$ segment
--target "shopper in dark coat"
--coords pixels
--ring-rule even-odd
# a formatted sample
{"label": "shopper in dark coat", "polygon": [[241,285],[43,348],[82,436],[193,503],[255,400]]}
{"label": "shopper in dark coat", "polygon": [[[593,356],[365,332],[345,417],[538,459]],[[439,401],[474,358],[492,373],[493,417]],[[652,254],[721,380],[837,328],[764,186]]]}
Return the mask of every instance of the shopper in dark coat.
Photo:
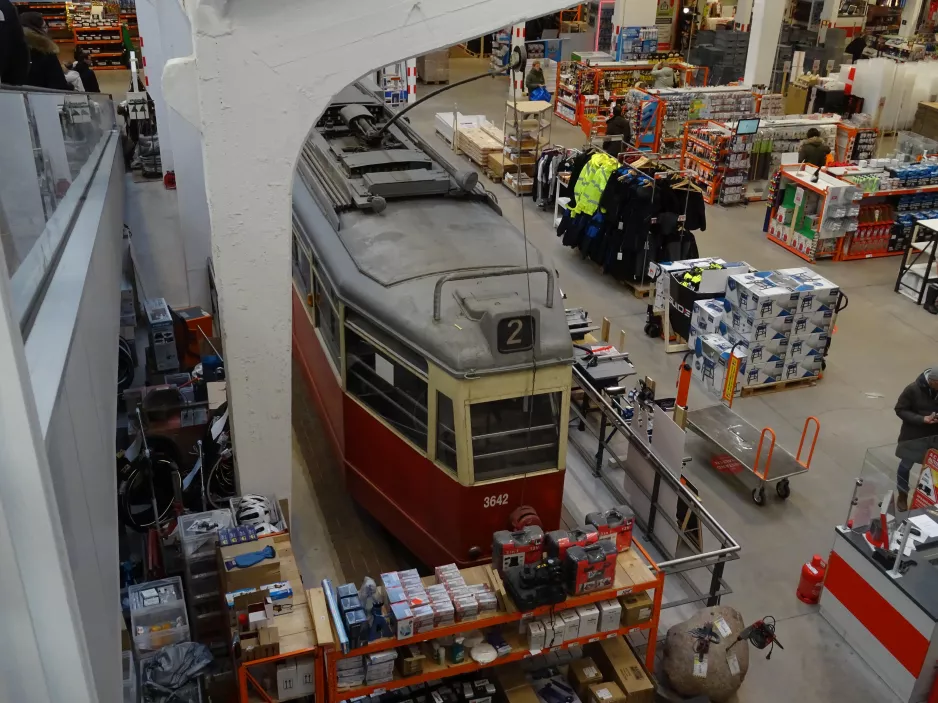
{"label": "shopper in dark coat", "polygon": [[845,48],[844,53],[851,55],[854,63],[858,61],[863,57],[863,53],[867,46],[866,34],[860,34],[851,41]]}
{"label": "shopper in dark coat", "polygon": [[827,156],[831,153],[831,149],[821,137],[819,129],[812,128],[807,131],[807,138],[801,144],[799,150],[799,163],[805,163],[820,167],[825,165]]}
{"label": "shopper in dark coat", "polygon": [[74,54],[76,60],[70,65],[79,75],[85,91],[95,93],[100,92],[100,88],[94,72],[88,62],[88,55],[86,51],[80,47],[76,47]]}
{"label": "shopper in dark coat", "polygon": [[23,29],[26,43],[29,48],[30,67],[24,84],[43,88],[71,91],[71,87],[65,77],[63,68],[58,59],[59,48],[46,32],[44,20],[39,12],[25,12],[20,15],[20,19]]}
{"label": "shopper in dark coat", "polygon": [[632,139],[630,122],[623,115],[621,106],[617,105],[612,109],[612,115],[606,123],[606,136],[609,137],[622,135],[622,140],[605,140],[603,146],[604,150],[615,156],[622,151],[626,150]]}
{"label": "shopper in dark coat", "polygon": [[900,461],[897,474],[898,508],[904,512],[907,508],[911,469],[916,464],[921,464],[928,450],[933,447],[938,448],[938,367],[927,369],[912,383],[905,388],[899,397],[895,407],[895,412],[902,421],[896,454]]}
{"label": "shopper in dark coat", "polygon": [[22,85],[27,77],[29,66],[29,51],[25,42],[24,35],[17,10],[9,0],[0,0],[0,83],[11,85]]}

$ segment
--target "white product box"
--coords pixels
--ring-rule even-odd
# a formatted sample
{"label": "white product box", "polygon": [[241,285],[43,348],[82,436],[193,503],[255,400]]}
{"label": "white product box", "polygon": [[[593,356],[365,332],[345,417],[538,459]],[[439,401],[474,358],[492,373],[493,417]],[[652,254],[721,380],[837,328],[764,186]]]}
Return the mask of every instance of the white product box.
{"label": "white product box", "polygon": [[688,335],[687,344],[689,351],[695,351],[697,345],[697,341],[701,335],[695,326],[692,320]]}
{"label": "white product box", "polygon": [[669,262],[649,262],[648,277],[656,282],[655,299],[654,306],[656,310],[668,310],[670,294],[670,276],[671,272],[686,271],[696,266],[705,268],[714,263],[725,264],[724,260],[719,258],[704,258],[698,259]]}
{"label": "white product box", "polygon": [[725,302],[723,299],[703,299],[695,302],[692,317],[692,326],[696,327],[700,335],[718,332],[720,324],[724,317],[726,311],[724,306]]}
{"label": "white product box", "polygon": [[297,693],[296,669],[295,660],[288,659],[277,664],[276,676],[277,680],[277,697],[282,700],[296,697]]}
{"label": "white product box", "polygon": [[545,646],[545,627],[541,621],[532,620],[527,622],[527,635],[528,649],[533,651],[542,650]]}
{"label": "white product box", "polygon": [[786,361],[785,370],[785,380],[792,380],[800,378],[810,378],[819,376],[821,369],[819,362],[816,366],[810,363],[790,362]]}
{"label": "white product box", "polygon": [[[783,362],[786,358],[788,350],[788,340],[775,340],[767,344],[753,343],[749,348],[749,354],[747,362],[747,367],[756,366],[761,366],[778,362]],[[778,341],[782,344],[774,344]]]}
{"label": "white product box", "polygon": [[580,628],[580,617],[574,608],[562,612],[561,615],[565,625],[565,630],[564,641],[576,639],[581,636],[579,632]]}
{"label": "white product box", "polygon": [[598,630],[600,612],[598,608],[594,603],[586,606],[582,606],[576,609],[580,619],[578,638],[582,638],[596,634]]}
{"label": "white product box", "polygon": [[553,639],[550,646],[556,646],[561,644],[568,639],[566,634],[567,624],[561,614],[555,614],[552,621],[553,631]]}
{"label": "white product box", "polygon": [[295,660],[296,672],[296,689],[295,693],[299,695],[313,695],[315,692],[315,663],[313,657],[300,657]]}
{"label": "white product box", "polygon": [[785,359],[790,362],[795,361],[802,363],[808,363],[807,359],[812,363],[820,363],[820,359],[823,359],[829,337],[826,333],[820,333],[808,337],[791,340],[789,348]]}
{"label": "white product box", "polygon": [[750,311],[743,310],[734,306],[725,318],[724,325],[738,333],[738,340],[750,343],[755,342],[764,342],[774,339],[781,339],[790,335],[793,319],[793,315],[786,311],[779,311],[779,315],[763,318],[758,318]]}
{"label": "white product box", "polygon": [[774,383],[784,380],[784,376],[786,367],[786,363],[784,359],[779,359],[768,363],[758,364],[747,364],[744,386],[753,386]]}
{"label": "white product box", "polygon": [[702,362],[703,385],[712,393],[720,396],[723,391],[727,364],[729,360],[731,351],[740,361],[734,394],[738,395],[741,391],[746,377],[746,362],[748,350],[741,346],[732,351],[735,345],[719,335],[708,335],[700,338]]}
{"label": "white product box", "polygon": [[752,274],[731,275],[727,281],[725,296],[731,305],[737,309],[751,312],[755,318],[772,318],[784,313],[791,313],[796,309],[799,302],[799,294],[772,279],[772,272],[760,272]]}
{"label": "white product box", "polygon": [[391,607],[392,616],[391,620],[393,625],[396,630],[396,637],[399,639],[408,639],[414,635],[414,620],[412,611],[406,603],[393,603]]}
{"label": "white product box", "polygon": [[797,313],[793,316],[791,337],[797,337],[807,335],[828,332],[832,330],[834,312],[825,306],[819,310],[803,313]]}
{"label": "white product box", "polygon": [[561,632],[559,640],[557,637],[554,628],[552,618],[543,618],[539,621],[544,629],[544,647],[550,647],[562,642],[563,633]]}
{"label": "white product box", "polygon": [[819,310],[823,308],[833,309],[837,304],[840,294],[839,286],[808,269],[802,267],[793,269],[781,269],[778,273],[791,279],[796,285],[794,289],[799,293],[799,305],[796,312],[807,312]]}
{"label": "white product box", "polygon": [[609,600],[598,603],[599,613],[599,617],[598,632],[606,632],[618,629],[622,613],[622,607],[618,600]]}

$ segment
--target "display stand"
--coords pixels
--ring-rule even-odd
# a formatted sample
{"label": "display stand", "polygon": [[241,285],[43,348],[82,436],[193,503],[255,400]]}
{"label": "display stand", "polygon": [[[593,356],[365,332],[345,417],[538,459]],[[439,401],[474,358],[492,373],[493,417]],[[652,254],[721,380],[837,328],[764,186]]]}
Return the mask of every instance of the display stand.
{"label": "display stand", "polygon": [[[76,48],[80,46],[88,52],[91,66],[94,70],[124,70],[123,58],[124,54],[120,12],[114,11],[98,13],[92,3],[69,3],[67,8],[70,28],[71,27]],[[112,9],[105,5],[105,10]]]}
{"label": "display stand", "polygon": [[66,2],[26,1],[13,3],[20,14],[28,11],[40,13],[48,29],[49,36],[57,43],[68,43],[74,39],[73,34],[69,29],[67,19]]}
{"label": "display stand", "polygon": [[503,184],[518,196],[531,193],[533,189],[533,173],[542,149],[549,141],[552,122],[551,103],[544,101],[521,101],[507,100],[503,129],[504,135],[504,163]]}
{"label": "display stand", "polygon": [[278,553],[281,581],[289,582],[293,589],[292,607],[289,612],[275,615],[272,622],[280,642],[277,654],[249,660],[242,649],[240,658],[232,650],[232,656],[235,661],[239,703],[250,703],[261,700],[271,703],[279,698],[265,689],[255,671],[258,667],[273,666],[299,658],[312,658],[315,693],[317,700],[323,700],[320,693],[326,690],[324,682],[322,652],[334,643],[325,597],[321,588],[305,590],[291,549],[279,548]]}
{"label": "display stand", "polygon": [[902,294],[921,305],[929,284],[938,283],[938,271],[936,271],[936,259],[938,259],[938,219],[920,221],[915,228],[911,241],[903,253],[895,288],[895,292]]}
{"label": "display stand", "polygon": [[713,205],[719,198],[725,172],[725,157],[734,133],[718,122],[707,120],[692,120],[685,123],[681,157],[681,168],[692,172],[694,180],[704,188],[704,198],[707,203]]}
{"label": "display stand", "polygon": [[[333,703],[469,673],[522,660],[539,654],[625,635],[638,631],[647,631],[649,636],[644,663],[650,672],[654,669],[657,633],[663,594],[664,574],[640,545],[633,539],[632,548],[618,555],[615,583],[613,587],[581,595],[570,596],[562,603],[525,612],[518,610],[506,593],[500,576],[488,565],[460,570],[467,584],[486,584],[492,588],[499,600],[499,610],[488,615],[425,631],[405,639],[385,638],[371,642],[366,646],[344,653],[333,643],[340,641],[337,632],[333,632],[330,644],[323,647],[326,683],[328,687],[326,700]],[[437,663],[428,655],[419,674],[404,677],[396,670],[394,680],[383,683],[340,688],[338,681],[338,664],[345,659],[394,649],[431,640],[502,625],[501,634],[511,651],[486,664],[475,662],[466,651],[465,661]],[[554,616],[574,608],[652,590],[654,591],[652,616],[649,621],[566,641],[560,645],[542,650],[531,650],[525,638],[519,631],[519,625],[535,617]],[[423,579],[425,585],[431,585],[436,579],[431,576]]]}

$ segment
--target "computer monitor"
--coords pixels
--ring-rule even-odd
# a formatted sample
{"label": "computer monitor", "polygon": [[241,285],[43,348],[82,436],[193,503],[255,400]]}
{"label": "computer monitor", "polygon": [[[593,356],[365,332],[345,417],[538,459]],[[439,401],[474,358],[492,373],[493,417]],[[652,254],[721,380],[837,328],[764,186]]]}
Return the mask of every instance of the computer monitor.
{"label": "computer monitor", "polygon": [[760,125],[760,118],[748,118],[746,119],[740,119],[737,124],[736,133],[738,135],[749,135],[756,134]]}

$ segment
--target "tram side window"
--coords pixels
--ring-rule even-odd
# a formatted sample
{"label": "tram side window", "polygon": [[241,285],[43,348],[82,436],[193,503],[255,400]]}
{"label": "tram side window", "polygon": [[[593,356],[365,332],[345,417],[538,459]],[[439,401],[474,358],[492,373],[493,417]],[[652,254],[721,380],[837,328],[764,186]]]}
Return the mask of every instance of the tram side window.
{"label": "tram side window", "polygon": [[428,390],[427,383],[404,366],[390,358],[350,328],[346,327],[347,390],[364,403],[383,419],[422,450],[426,451],[428,432]]}
{"label": "tram side window", "polygon": [[340,368],[340,321],[338,311],[335,305],[331,289],[327,288],[321,276],[317,274],[314,279],[313,284],[317,311],[316,316],[316,325],[325,341],[330,354],[337,368]]}
{"label": "tram side window", "polygon": [[436,457],[438,462],[446,467],[456,471],[457,467],[456,442],[453,404],[452,400],[441,392],[437,392],[437,422]]}
{"label": "tram side window", "polygon": [[298,283],[302,293],[307,294],[312,293],[311,274],[311,260],[307,251],[300,241],[298,235],[294,232],[293,239],[293,269],[295,279]]}
{"label": "tram side window", "polygon": [[557,467],[559,459],[561,393],[555,392],[496,401],[475,403],[470,406],[474,472],[476,482]]}

